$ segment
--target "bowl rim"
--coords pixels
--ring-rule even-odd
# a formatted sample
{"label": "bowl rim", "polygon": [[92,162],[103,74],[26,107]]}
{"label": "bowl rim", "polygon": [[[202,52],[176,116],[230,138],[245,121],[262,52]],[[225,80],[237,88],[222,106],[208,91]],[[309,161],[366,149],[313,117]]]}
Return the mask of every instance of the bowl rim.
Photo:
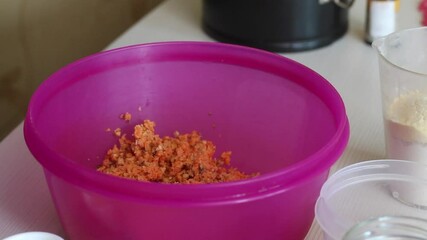
{"label": "bowl rim", "polygon": [[[338,160],[348,143],[350,132],[344,104],[337,90],[323,77],[311,69],[295,61],[274,53],[263,50],[223,43],[186,41],[173,41],[171,42],[163,42],[147,43],[127,46],[100,52],[83,58],[65,66],[50,76],[40,85],[31,98],[24,124],[24,137],[27,145],[34,157],[45,169],[46,174],[51,173],[72,183],[89,190],[108,195],[116,194],[129,199],[135,198],[141,200],[141,197],[147,197],[153,201],[177,202],[185,204],[184,200],[189,201],[193,204],[223,204],[231,202],[248,201],[275,195],[288,190],[303,182],[320,174],[326,175],[333,163]],[[48,145],[43,142],[35,126],[34,119],[34,104],[41,96],[47,85],[56,80],[56,76],[87,62],[111,54],[145,48],[159,48],[171,46],[180,49],[184,48],[188,51],[201,48],[213,50],[236,57],[252,57],[251,61],[267,60],[276,64],[291,65],[305,73],[309,73],[312,78],[311,83],[323,89],[335,106],[327,106],[333,112],[337,126],[336,131],[328,142],[320,149],[305,159],[282,169],[261,175],[257,177],[238,181],[210,184],[165,184],[142,182],[110,176],[96,171],[81,167],[77,164],[54,152]],[[172,200],[169,193],[172,191],[181,193]],[[50,161],[46,159],[56,159],[56,161]],[[57,172],[61,172],[62,176],[58,176]],[[68,171],[64,177],[64,170]],[[126,190],[122,187],[126,184]],[[321,100],[326,101],[317,95]]]}

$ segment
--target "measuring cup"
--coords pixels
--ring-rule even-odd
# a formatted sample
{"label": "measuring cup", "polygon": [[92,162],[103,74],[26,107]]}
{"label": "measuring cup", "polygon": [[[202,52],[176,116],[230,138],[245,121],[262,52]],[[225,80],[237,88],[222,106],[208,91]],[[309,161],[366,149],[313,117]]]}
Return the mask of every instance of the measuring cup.
{"label": "measuring cup", "polygon": [[400,31],[374,41],[373,46],[377,51],[379,58],[379,66],[382,101],[383,113],[385,128],[387,158],[395,159],[414,160],[427,162],[427,27],[422,27]]}
{"label": "measuring cup", "polygon": [[[377,50],[379,61],[379,67],[385,137],[386,149],[387,158],[394,159],[410,160],[427,163],[427,27],[420,27],[401,31],[393,33],[383,38],[375,40],[372,45]],[[416,207],[423,208],[427,208],[427,191],[426,187],[413,186],[406,184],[395,184],[391,190],[392,195],[403,202]],[[412,169],[412,176],[427,174],[426,168]]]}

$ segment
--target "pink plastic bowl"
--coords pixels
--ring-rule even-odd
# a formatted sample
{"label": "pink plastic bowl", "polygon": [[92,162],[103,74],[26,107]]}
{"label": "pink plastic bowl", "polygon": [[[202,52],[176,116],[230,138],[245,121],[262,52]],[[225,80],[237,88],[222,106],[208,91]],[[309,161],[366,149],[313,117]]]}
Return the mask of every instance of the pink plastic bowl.
{"label": "pink plastic bowl", "polygon": [[[303,239],[313,220],[315,203],[330,167],[341,155],[348,141],[349,129],[344,106],[339,94],[324,78],[301,64],[275,54],[249,48],[216,43],[173,42],[132,46],[99,53],[70,64],[49,77],[33,95],[25,122],[25,138],[29,149],[44,169],[51,194],[67,236],[71,239],[160,239],[186,240],[191,239],[216,240]],[[248,180],[217,184],[190,185],[147,183],[113,177],[95,171],[107,150],[118,140],[105,129],[120,127],[129,134],[133,125],[145,119],[155,120],[160,135],[170,135],[175,129],[183,133],[197,130],[217,145],[217,152],[232,150],[232,165],[246,172],[260,172],[261,176]],[[119,114],[130,111],[134,116],[129,124],[119,118]]]}

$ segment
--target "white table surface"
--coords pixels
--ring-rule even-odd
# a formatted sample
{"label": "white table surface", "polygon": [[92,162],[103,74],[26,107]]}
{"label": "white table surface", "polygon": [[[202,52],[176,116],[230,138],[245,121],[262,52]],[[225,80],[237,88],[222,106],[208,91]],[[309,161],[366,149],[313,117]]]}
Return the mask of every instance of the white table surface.
{"label": "white table surface", "polygon": [[[282,54],[313,69],[330,81],[340,93],[345,103],[350,123],[351,133],[349,144],[340,160],[333,167],[331,173],[349,164],[372,159],[384,159],[384,146],[382,120],[380,102],[377,59],[374,50],[363,41],[365,9],[366,0],[356,0],[350,12],[350,23],[349,30],[345,36],[327,47],[300,53]],[[10,133],[0,144],[0,239],[13,234],[26,231],[45,231],[63,235],[63,233],[45,182],[42,169],[30,154],[25,144],[22,131],[22,123]],[[114,41],[108,48],[109,49],[127,45],[150,42],[179,40],[212,41],[201,29],[201,0],[168,0],[139,21]],[[402,0],[399,14],[398,29],[420,26],[421,15],[417,10],[418,0]],[[322,234],[315,222],[306,239],[311,240],[322,239]]]}

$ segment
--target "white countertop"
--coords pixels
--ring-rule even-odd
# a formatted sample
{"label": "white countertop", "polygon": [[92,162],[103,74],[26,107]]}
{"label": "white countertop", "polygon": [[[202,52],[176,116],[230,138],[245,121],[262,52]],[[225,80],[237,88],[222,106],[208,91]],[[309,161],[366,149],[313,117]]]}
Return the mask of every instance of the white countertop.
{"label": "white countertop", "polygon": [[[300,53],[282,54],[311,68],[320,74],[332,83],[341,95],[345,103],[350,123],[351,133],[349,144],[343,155],[333,168],[331,173],[344,166],[361,161],[384,158],[384,145],[377,59],[374,50],[363,41],[365,0],[356,0],[354,5],[350,11],[350,26],[346,35],[331,45],[315,50]],[[44,231],[62,235],[63,233],[45,182],[42,169],[30,154],[24,142],[21,124],[0,143],[0,239],[13,234],[26,231]],[[133,44],[151,42],[181,40],[206,41],[213,41],[201,29],[201,0],[168,0],[134,25],[113,42],[107,49]],[[421,15],[417,10],[418,0],[403,0],[401,4],[398,23],[398,29],[420,26]],[[315,223],[305,239],[312,240],[322,239],[319,227]]]}

